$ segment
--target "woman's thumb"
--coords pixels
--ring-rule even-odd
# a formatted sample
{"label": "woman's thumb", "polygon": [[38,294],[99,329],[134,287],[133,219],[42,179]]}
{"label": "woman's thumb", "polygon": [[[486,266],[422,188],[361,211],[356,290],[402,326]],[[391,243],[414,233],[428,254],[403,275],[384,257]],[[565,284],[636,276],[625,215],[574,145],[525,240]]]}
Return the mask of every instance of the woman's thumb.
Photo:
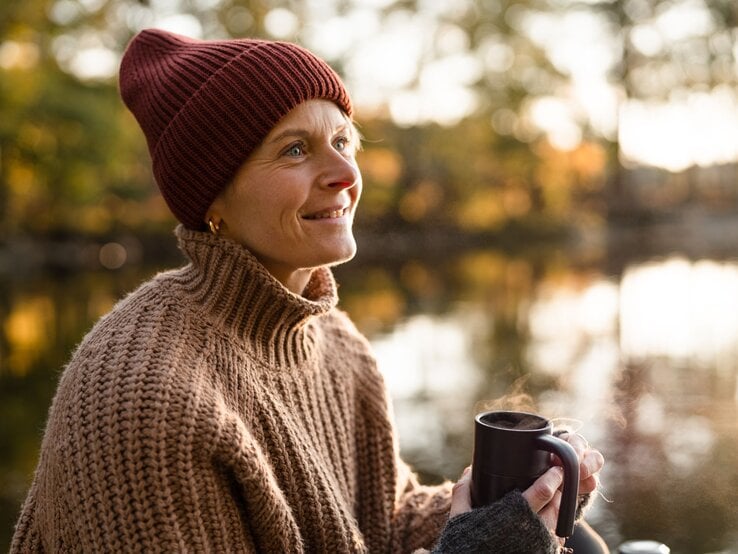
{"label": "woman's thumb", "polygon": [[449,517],[453,517],[469,511],[472,509],[471,502],[470,485],[471,477],[471,468],[467,466],[458,481],[454,485],[452,489],[452,499]]}

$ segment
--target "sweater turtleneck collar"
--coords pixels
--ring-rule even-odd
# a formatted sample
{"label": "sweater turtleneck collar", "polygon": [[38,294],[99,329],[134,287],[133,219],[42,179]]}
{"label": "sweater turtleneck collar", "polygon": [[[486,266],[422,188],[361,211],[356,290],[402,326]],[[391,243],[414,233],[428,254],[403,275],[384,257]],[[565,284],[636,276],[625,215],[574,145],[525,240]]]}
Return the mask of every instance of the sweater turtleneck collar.
{"label": "sweater turtleneck collar", "polygon": [[243,339],[249,340],[269,362],[284,365],[297,365],[309,355],[314,345],[314,338],[309,331],[311,318],[328,313],[337,303],[336,284],[331,271],[326,267],[315,268],[302,296],[291,292],[266,270],[253,254],[236,242],[207,233],[189,230],[179,225],[175,231],[180,249],[191,262],[181,273],[183,286],[193,295],[193,299],[203,310],[212,323]]}

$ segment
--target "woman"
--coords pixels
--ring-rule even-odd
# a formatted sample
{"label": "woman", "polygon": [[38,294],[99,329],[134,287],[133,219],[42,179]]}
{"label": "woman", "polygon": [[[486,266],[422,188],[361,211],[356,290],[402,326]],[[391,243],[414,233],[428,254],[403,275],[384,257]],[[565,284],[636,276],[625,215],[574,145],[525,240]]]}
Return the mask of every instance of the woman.
{"label": "woman", "polygon": [[[369,345],[337,306],[336,287],[329,266],[351,259],[356,249],[351,227],[363,184],[354,156],[359,145],[350,99],[337,75],[321,60],[294,44],[252,40],[198,41],[158,30],[144,30],[132,40],[121,63],[120,93],[145,133],[158,186],[180,224],[175,232],[188,265],[157,276],[120,302],[83,340],[63,374],[49,416],[37,471],[16,529],[11,551],[409,552],[438,545],[439,551],[452,551],[469,523],[485,532],[478,546],[500,552],[555,552],[559,545],[550,532],[558,511],[560,472],[553,468],[522,494],[516,493],[485,509],[470,511],[466,476],[454,487],[422,487],[398,457],[385,389]],[[583,467],[582,493],[591,492],[602,458],[574,436]]]}

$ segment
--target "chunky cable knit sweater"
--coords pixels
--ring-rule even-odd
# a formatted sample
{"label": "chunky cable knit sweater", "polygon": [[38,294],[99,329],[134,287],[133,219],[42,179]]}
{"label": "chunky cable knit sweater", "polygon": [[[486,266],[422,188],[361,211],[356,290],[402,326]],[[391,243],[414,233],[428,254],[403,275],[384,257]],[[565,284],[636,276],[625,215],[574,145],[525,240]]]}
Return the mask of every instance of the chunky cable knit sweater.
{"label": "chunky cable knit sweater", "polygon": [[179,243],[191,263],[183,268],[158,275],[122,301],[88,333],[63,374],[49,415],[37,471],[16,528],[11,552],[115,552],[408,552],[433,545],[448,517],[450,486],[422,487],[398,457],[384,385],[366,340],[336,307],[336,286],[329,269],[316,269],[302,297],[291,293],[272,277],[247,250],[230,241],[178,227]]}

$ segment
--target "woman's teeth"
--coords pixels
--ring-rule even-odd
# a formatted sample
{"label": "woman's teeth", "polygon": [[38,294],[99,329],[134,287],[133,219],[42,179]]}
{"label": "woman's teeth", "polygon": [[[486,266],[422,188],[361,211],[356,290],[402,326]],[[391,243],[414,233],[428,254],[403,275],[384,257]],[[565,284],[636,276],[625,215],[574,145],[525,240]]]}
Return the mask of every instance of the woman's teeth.
{"label": "woman's teeth", "polygon": [[332,219],[341,217],[347,213],[348,208],[337,210],[332,210],[306,216],[305,215],[305,219],[323,219],[330,218]]}

